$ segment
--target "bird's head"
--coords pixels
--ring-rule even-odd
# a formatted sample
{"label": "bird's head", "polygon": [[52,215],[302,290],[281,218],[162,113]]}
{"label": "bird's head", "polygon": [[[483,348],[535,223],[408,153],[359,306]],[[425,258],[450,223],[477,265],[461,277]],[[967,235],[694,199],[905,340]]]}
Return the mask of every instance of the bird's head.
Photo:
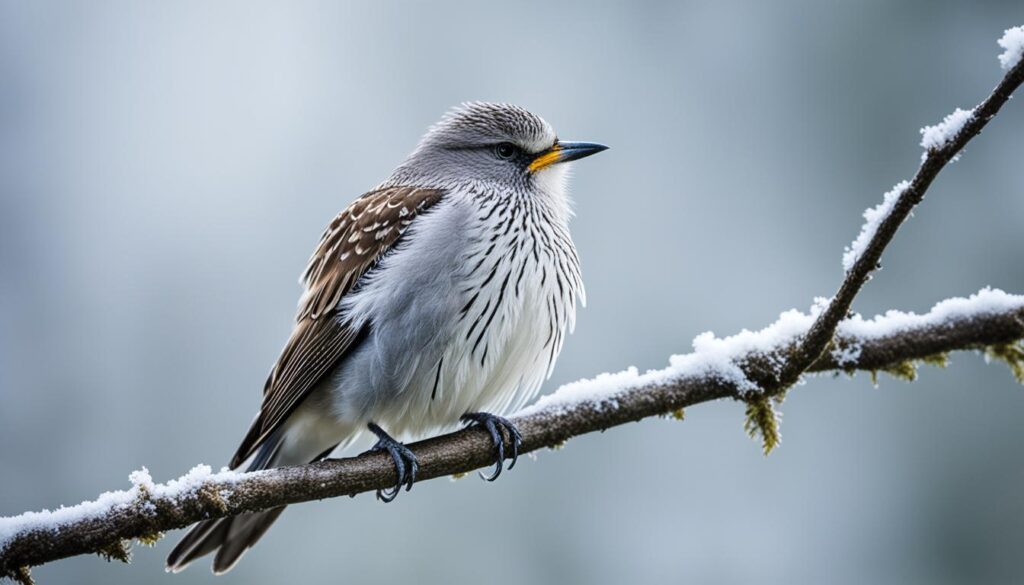
{"label": "bird's head", "polygon": [[396,172],[418,181],[427,180],[438,186],[472,184],[502,188],[559,190],[564,180],[565,163],[605,150],[606,146],[594,143],[560,141],[550,124],[538,116],[518,106],[502,103],[472,102],[463,104],[448,113],[426,133],[415,150]]}

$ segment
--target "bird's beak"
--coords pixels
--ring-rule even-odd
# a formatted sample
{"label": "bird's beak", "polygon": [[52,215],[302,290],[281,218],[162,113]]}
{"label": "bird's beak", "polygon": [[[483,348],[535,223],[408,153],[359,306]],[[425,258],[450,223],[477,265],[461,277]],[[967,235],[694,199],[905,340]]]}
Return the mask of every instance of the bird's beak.
{"label": "bird's beak", "polygon": [[577,160],[607,150],[607,146],[601,144],[585,142],[572,142],[558,141],[550,148],[538,154],[531,162],[528,167],[530,172],[535,173],[540,170],[555,164]]}

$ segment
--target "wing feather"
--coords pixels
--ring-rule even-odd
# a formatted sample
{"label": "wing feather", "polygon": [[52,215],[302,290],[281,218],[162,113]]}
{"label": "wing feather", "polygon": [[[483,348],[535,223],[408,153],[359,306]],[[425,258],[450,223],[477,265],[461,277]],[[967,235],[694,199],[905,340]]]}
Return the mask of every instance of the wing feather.
{"label": "wing feather", "polygon": [[349,349],[359,334],[339,310],[339,304],[364,274],[374,266],[400,239],[414,219],[439,201],[444,193],[440,190],[405,187],[390,187],[372,191],[361,196],[335,217],[325,230],[300,280],[305,289],[299,304],[295,328],[266,382],[260,411],[231,461],[231,468],[238,467],[273,433],[309,392]]}

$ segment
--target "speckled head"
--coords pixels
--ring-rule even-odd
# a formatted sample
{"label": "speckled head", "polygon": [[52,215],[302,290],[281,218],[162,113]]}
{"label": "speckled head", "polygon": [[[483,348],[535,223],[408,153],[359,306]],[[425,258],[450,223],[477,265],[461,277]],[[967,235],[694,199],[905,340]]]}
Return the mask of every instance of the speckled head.
{"label": "speckled head", "polygon": [[554,177],[541,177],[541,171],[560,163],[578,159],[605,150],[605,146],[592,143],[560,141],[551,125],[542,118],[521,107],[509,104],[485,102],[468,102],[450,111],[424,135],[416,149],[396,171],[389,182],[438,187],[469,184],[478,187],[524,189],[556,182]]}
{"label": "speckled head", "polygon": [[552,146],[557,139],[554,129],[542,118],[521,107],[512,104],[483,102],[467,102],[445,114],[441,121],[432,127],[424,137],[423,142],[456,143],[466,145],[485,145],[507,140],[527,152],[539,152]]}

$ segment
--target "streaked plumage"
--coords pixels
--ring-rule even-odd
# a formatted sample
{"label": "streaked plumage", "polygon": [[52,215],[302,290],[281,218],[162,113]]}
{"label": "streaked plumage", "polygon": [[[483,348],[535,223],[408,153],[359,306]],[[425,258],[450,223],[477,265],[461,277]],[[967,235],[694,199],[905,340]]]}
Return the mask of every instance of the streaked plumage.
{"label": "streaked plumage", "polygon": [[[314,461],[354,439],[371,421],[396,436],[411,438],[452,428],[467,412],[507,413],[519,408],[536,395],[574,324],[577,301],[585,302],[578,258],[567,227],[571,213],[565,189],[565,165],[553,164],[600,151],[600,145],[559,142],[547,122],[521,108],[504,104],[472,103],[453,111],[427,133],[411,156],[381,185],[352,203],[328,225],[300,281],[306,289],[300,300],[296,326],[266,384],[261,409],[231,462],[231,467],[265,468]],[[215,551],[214,572],[227,571],[281,512],[277,510],[197,524],[170,555],[167,568],[179,571],[195,558]]]}

